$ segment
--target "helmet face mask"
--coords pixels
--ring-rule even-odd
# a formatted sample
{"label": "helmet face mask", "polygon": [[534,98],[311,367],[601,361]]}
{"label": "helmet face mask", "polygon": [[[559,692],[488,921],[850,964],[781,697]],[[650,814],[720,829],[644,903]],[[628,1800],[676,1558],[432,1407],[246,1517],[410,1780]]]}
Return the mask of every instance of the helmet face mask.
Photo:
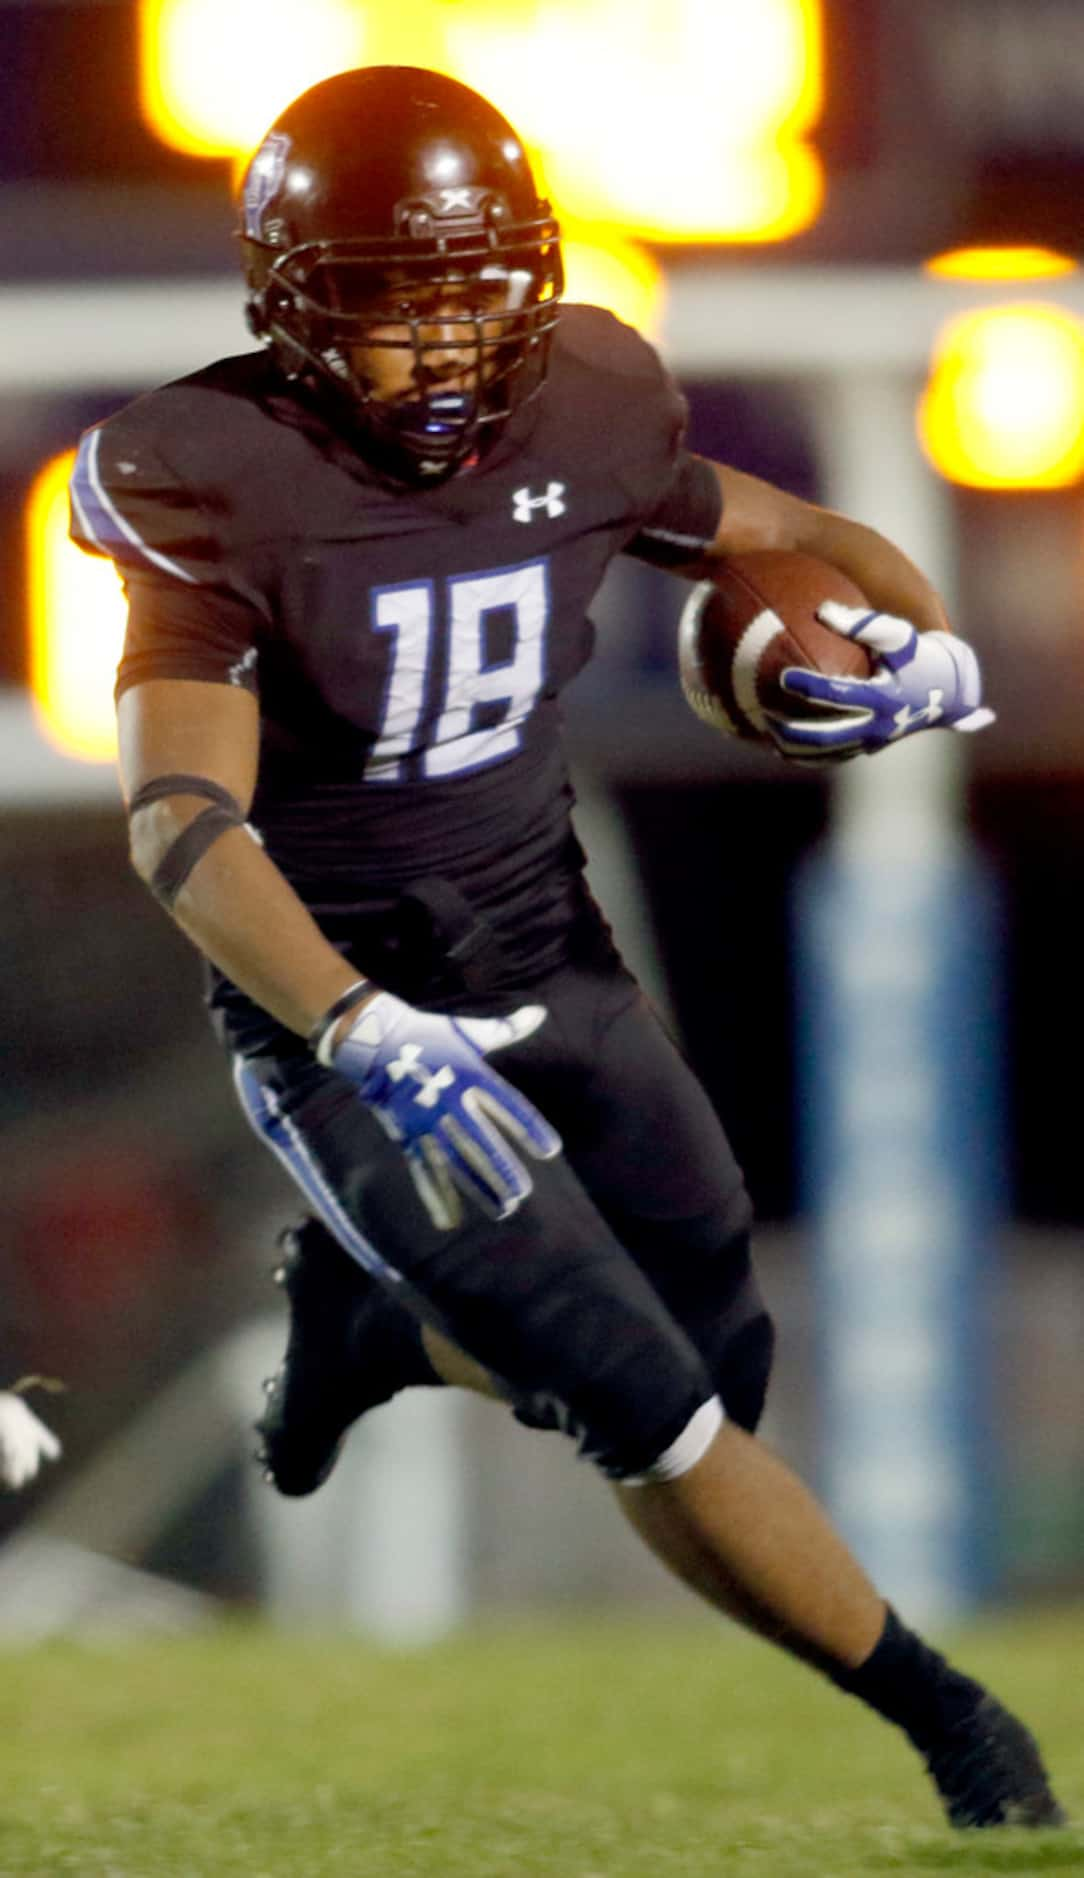
{"label": "helmet face mask", "polygon": [[245,179],[243,240],[248,278],[250,323],[288,375],[318,391],[331,418],[381,467],[399,479],[424,480],[448,473],[497,435],[508,418],[541,388],[562,283],[557,223],[537,192],[515,133],[483,99],[451,80],[412,68],[374,67],[328,79],[291,106],[258,149]]}
{"label": "helmet face mask", "polygon": [[295,249],[269,268],[266,301],[271,314],[271,334],[281,327],[300,356],[301,369],[316,373],[345,420],[397,455],[417,452],[420,474],[454,465],[540,386],[557,304],[552,282],[538,279],[536,270],[491,260],[469,270],[461,264],[435,272],[431,260],[397,268],[373,264],[340,241],[316,250]]}

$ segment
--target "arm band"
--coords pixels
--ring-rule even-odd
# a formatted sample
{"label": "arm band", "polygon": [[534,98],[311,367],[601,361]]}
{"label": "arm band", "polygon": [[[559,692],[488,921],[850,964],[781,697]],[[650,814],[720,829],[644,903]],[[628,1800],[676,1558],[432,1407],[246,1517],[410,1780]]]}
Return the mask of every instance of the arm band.
{"label": "arm band", "polygon": [[329,1046],[339,1019],[370,993],[378,988],[368,979],[362,978],[351,985],[334,1001],[310,1032],[307,1041],[320,1063],[325,1067],[332,1067]]}
{"label": "arm band", "polygon": [[158,864],[150,882],[151,891],[167,908],[172,908],[181,888],[198,862],[213,843],[228,829],[245,826],[239,812],[233,812],[211,805],[194,818],[167,849]]}
{"label": "arm band", "polygon": [[181,773],[157,776],[137,790],[128,804],[129,817],[148,805],[173,795],[192,795],[208,798],[212,805],[200,813],[181,832],[162,856],[150,881],[151,892],[170,910],[188,876],[210,846],[229,828],[245,826],[245,817],[240,805],[228,789],[208,778]]}
{"label": "arm band", "polygon": [[206,798],[220,807],[235,814],[240,824],[245,818],[235,797],[222,785],[208,778],[192,774],[172,773],[155,777],[141,787],[130,799],[127,812],[130,817],[144,807],[171,795],[193,795]]}

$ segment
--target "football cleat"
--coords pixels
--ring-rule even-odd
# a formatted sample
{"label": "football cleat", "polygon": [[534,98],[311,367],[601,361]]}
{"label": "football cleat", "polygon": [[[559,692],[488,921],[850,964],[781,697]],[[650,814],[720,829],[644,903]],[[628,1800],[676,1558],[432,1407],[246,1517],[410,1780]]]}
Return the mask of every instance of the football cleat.
{"label": "football cleat", "polygon": [[[365,1411],[389,1400],[407,1382],[417,1380],[404,1360],[403,1309],[345,1253],[318,1220],[309,1220],[281,1235],[285,1255],[274,1275],[289,1299],[290,1323],[286,1353],[277,1371],[263,1383],[267,1403],[255,1427],[260,1443],[254,1457],[264,1469],[264,1479],[290,1498],[312,1493],[330,1476],[348,1429]],[[418,1341],[411,1322],[411,1343]]]}
{"label": "football cleat", "polygon": [[962,1829],[1014,1826],[1029,1828],[1051,1828],[1066,1825],[1066,1816],[1055,1798],[1034,1737],[994,1696],[985,1695],[975,1710],[925,1753],[926,1766],[941,1796],[950,1825]]}

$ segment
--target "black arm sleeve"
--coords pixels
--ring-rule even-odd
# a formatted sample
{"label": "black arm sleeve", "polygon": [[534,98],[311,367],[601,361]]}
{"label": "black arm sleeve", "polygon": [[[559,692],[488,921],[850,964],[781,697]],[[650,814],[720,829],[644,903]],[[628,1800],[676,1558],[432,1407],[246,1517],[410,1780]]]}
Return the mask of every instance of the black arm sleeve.
{"label": "black arm sleeve", "polygon": [[185,679],[239,685],[257,694],[258,688],[256,637],[261,618],[244,601],[226,589],[185,587],[162,576],[129,574],[124,584],[129,604],[127,632],[115,688],[116,697],[132,686],[151,679]]}
{"label": "black arm sleeve", "polygon": [[688,562],[708,547],[717,532],[722,512],[722,491],[714,469],[708,460],[683,449],[676,456],[670,480],[661,500],[626,547],[625,552],[662,567],[677,567]]}
{"label": "black arm sleeve", "polygon": [[136,683],[158,678],[192,679],[256,687],[257,640],[268,619],[266,601],[228,549],[218,505],[209,495],[202,496],[171,468],[158,444],[129,413],[87,432],[81,440],[71,481],[71,535],[86,550],[112,559],[122,577],[129,605],[127,634],[117,682],[117,695]]}

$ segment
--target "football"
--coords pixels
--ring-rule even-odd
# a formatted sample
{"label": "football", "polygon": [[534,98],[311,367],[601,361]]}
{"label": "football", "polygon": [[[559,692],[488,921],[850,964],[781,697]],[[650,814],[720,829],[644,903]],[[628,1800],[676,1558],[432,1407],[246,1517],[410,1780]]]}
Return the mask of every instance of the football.
{"label": "football", "polygon": [[766,711],[796,719],[818,716],[816,704],[786,692],[779,683],[783,670],[796,665],[832,676],[869,677],[874,667],[866,648],[839,635],[816,619],[817,609],[829,600],[860,607],[869,604],[854,582],[831,565],[808,554],[772,550],[729,556],[688,596],[679,625],[679,670],[684,696],[696,715],[724,734],[761,740],[766,737]]}

